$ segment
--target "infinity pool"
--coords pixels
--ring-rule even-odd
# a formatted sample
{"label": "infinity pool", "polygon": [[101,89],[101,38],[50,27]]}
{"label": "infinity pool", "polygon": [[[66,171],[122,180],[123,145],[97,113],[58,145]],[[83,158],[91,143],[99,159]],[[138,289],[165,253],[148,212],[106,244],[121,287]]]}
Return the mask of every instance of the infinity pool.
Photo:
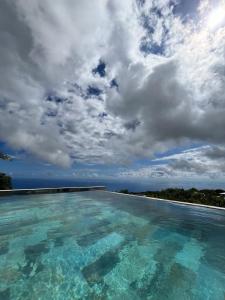
{"label": "infinity pool", "polygon": [[225,211],[185,205],[117,194],[101,191],[90,191],[77,193],[0,197],[0,300],[16,299],[27,300],[101,299],[136,300],[140,299],[163,300],[184,300],[188,299],[217,300],[225,300]]}

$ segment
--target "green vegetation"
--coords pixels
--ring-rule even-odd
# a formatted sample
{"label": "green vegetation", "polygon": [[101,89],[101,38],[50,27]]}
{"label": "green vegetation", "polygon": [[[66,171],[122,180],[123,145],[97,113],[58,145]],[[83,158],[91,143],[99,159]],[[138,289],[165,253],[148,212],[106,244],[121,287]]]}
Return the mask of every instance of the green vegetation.
{"label": "green vegetation", "polygon": [[178,201],[195,203],[199,204],[210,205],[214,206],[225,207],[225,195],[220,195],[225,191],[221,189],[211,190],[207,189],[199,190],[192,188],[187,190],[175,188],[170,188],[160,191],[149,191],[138,193],[133,193],[126,190],[119,191],[126,194],[130,193],[129,194],[140,195],[155,198],[153,197],[160,198]]}
{"label": "green vegetation", "polygon": [[[0,189],[3,190],[12,189],[11,177],[6,175],[7,174],[1,173],[0,174]],[[1,152],[0,153],[0,159],[7,160],[12,160],[12,158],[8,155]]]}
{"label": "green vegetation", "polygon": [[0,174],[0,190],[3,190],[12,189],[11,178],[12,177],[5,175],[7,174],[1,173]]}

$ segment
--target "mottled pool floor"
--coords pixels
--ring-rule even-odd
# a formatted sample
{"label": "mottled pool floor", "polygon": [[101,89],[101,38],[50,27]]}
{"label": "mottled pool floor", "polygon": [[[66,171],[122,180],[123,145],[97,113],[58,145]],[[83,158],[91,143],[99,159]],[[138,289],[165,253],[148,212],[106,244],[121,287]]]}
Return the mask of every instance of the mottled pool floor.
{"label": "mottled pool floor", "polygon": [[205,300],[225,300],[225,211],[182,205],[159,201],[110,193],[101,191],[89,192],[24,196],[13,196],[0,199],[0,300],[14,299],[32,300],[97,299],[119,299],[184,300],[188,299]]}

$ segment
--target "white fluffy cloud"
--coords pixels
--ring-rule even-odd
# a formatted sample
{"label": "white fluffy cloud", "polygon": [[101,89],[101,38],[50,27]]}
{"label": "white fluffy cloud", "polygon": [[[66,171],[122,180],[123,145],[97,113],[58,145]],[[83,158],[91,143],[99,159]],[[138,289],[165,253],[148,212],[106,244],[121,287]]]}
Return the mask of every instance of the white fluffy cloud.
{"label": "white fluffy cloud", "polygon": [[[46,161],[68,167],[72,162],[111,163],[125,163],[141,157],[154,158],[155,154],[183,144],[187,145],[196,142],[209,144],[215,149],[225,145],[225,59],[225,26],[210,32],[206,22],[209,7],[201,2],[201,7],[195,20],[184,20],[173,12],[179,1],[150,1],[120,0],[76,1],[69,0],[61,1],[19,0],[15,1],[3,0],[0,4],[0,68],[1,72],[0,85],[0,139],[17,149],[22,149]],[[105,76],[92,71],[97,68],[100,61],[104,63]],[[174,172],[178,165],[171,163],[168,172]],[[161,167],[160,172],[167,174],[168,168]],[[192,162],[199,165],[199,161]],[[204,160],[203,165],[209,163]]]}

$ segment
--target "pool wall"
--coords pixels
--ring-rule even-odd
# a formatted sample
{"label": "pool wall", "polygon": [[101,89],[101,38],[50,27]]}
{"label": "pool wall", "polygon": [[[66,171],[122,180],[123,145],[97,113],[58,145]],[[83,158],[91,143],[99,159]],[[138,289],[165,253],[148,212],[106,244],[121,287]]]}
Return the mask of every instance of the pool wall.
{"label": "pool wall", "polygon": [[65,187],[49,188],[45,188],[27,189],[20,189],[4,190],[0,190],[0,196],[15,195],[35,194],[43,194],[58,193],[77,192],[85,191],[98,190],[106,190],[106,187],[104,186],[91,186],[89,187]]}

